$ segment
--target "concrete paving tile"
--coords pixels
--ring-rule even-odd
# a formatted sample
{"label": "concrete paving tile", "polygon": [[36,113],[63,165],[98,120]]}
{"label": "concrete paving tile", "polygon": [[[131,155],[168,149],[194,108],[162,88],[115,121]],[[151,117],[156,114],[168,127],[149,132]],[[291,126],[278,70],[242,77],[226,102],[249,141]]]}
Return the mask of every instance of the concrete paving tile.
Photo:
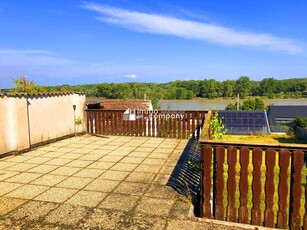
{"label": "concrete paving tile", "polygon": [[169,199],[152,198],[148,197],[143,197],[145,198],[142,198],[139,205],[137,206],[136,211],[136,212],[149,214],[150,215],[156,215],[166,217],[168,216],[173,205],[174,201]]}
{"label": "concrete paving tile", "polygon": [[28,201],[23,199],[19,199],[8,197],[0,197],[0,216],[4,215],[10,212],[14,209],[20,206],[26,202]]}
{"label": "concrete paving tile", "polygon": [[157,173],[161,167],[160,165],[150,165],[140,164],[135,170],[135,172],[142,172],[153,173]]}
{"label": "concrete paving tile", "polygon": [[98,209],[94,209],[94,211],[85,221],[80,227],[84,228],[85,229],[120,229],[120,224],[124,221],[125,215],[123,212],[119,211],[111,210],[100,209],[96,208]]}
{"label": "concrete paving tile", "polygon": [[97,155],[104,156],[111,152],[112,150],[97,149],[95,150],[90,151],[87,155],[91,155],[92,154]]}
{"label": "concrete paving tile", "polygon": [[95,161],[103,157],[102,155],[94,154],[88,154],[84,155],[82,157],[78,158],[79,160],[94,161]]}
{"label": "concrete paving tile", "polygon": [[5,169],[5,170],[14,171],[24,172],[25,171],[35,167],[36,165],[37,167],[37,164],[23,163],[19,163],[17,164],[16,164],[12,166]]}
{"label": "concrete paving tile", "polygon": [[65,159],[69,159],[74,160],[79,158],[83,156],[84,156],[84,154],[74,153],[68,153],[63,155],[62,154],[59,158]]}
{"label": "concrete paving tile", "polygon": [[71,176],[73,177],[69,177],[56,185],[56,187],[61,187],[75,189],[81,189],[91,182],[94,179],[89,178],[85,178],[77,177]]}
{"label": "concrete paving tile", "polygon": [[18,163],[16,162],[12,162],[4,161],[0,161],[0,170],[10,167],[16,164]]}
{"label": "concrete paving tile", "polygon": [[149,153],[154,152],[152,151],[156,148],[149,147],[151,148],[147,147],[139,147],[135,149],[135,151],[140,152],[144,152]]}
{"label": "concrete paving tile", "polygon": [[58,166],[50,165],[48,165],[42,164],[28,170],[27,171],[27,172],[36,173],[41,173],[43,174],[48,173],[58,168]]}
{"label": "concrete paving tile", "polygon": [[49,165],[53,165],[60,166],[64,165],[72,161],[71,159],[64,159],[60,158],[56,158],[51,160],[50,161],[50,158],[48,162],[45,162],[45,164]]}
{"label": "concrete paving tile", "polygon": [[103,157],[98,161],[109,162],[116,162],[120,161],[123,157],[124,156],[110,156],[108,155]]}
{"label": "concrete paving tile", "polygon": [[166,148],[161,148],[159,147],[152,152],[153,153],[168,154],[170,155],[173,151],[173,148],[169,149],[169,148],[164,149]]}
{"label": "concrete paving tile", "polygon": [[123,181],[114,191],[114,193],[118,193],[132,195],[142,195],[145,191],[148,185],[148,184],[139,183],[127,182]]}
{"label": "concrete paving tile", "polygon": [[124,180],[129,182],[144,183],[150,183],[153,179],[155,175],[154,173],[149,173],[137,172],[133,172]]}
{"label": "concrete paving tile", "polygon": [[62,188],[58,188],[52,187],[54,188],[51,188],[35,198],[35,200],[51,202],[59,203],[63,203],[64,202],[74,195],[78,190],[74,189]]}
{"label": "concrete paving tile", "polygon": [[79,167],[83,168],[91,164],[92,162],[90,161],[78,160],[74,160],[69,163],[64,166],[71,167]]}
{"label": "concrete paving tile", "polygon": [[43,146],[39,149],[47,151],[52,151],[58,149],[59,147],[52,146],[50,145],[45,145],[47,146]]}
{"label": "concrete paving tile", "polygon": [[60,152],[48,151],[50,152],[47,152],[40,156],[43,156],[41,157],[51,158],[55,158],[60,157],[66,153]]}
{"label": "concrete paving tile", "polygon": [[133,196],[121,194],[112,193],[98,206],[101,208],[116,210],[124,211],[127,212],[131,210],[135,205],[137,201],[140,198],[137,196]]}
{"label": "concrete paving tile", "polygon": [[17,183],[1,182],[0,183],[0,196],[4,196],[3,195],[12,191],[22,186],[24,184]]}
{"label": "concrete paving tile", "polygon": [[71,148],[76,149],[77,148],[78,149],[83,147],[86,146],[85,144],[73,143],[69,144],[66,144],[67,149],[68,148]]}
{"label": "concrete paving tile", "polygon": [[168,174],[157,174],[156,178],[154,179],[152,183],[155,184],[162,185],[166,185],[170,178],[170,175]]}
{"label": "concrete paving tile", "polygon": [[[62,166],[51,172],[49,173],[55,175],[70,176],[76,173],[81,170],[81,168],[73,167]],[[54,167],[56,167],[55,165]]]}
{"label": "concrete paving tile", "polygon": [[125,178],[126,178],[129,173],[130,172],[122,171],[117,171],[109,170],[107,171],[100,176],[100,178],[110,180],[117,180],[121,181]]}
{"label": "concrete paving tile", "polygon": [[66,176],[54,175],[48,174],[47,175],[43,175],[43,176],[31,182],[31,184],[41,185],[48,186],[53,186],[59,183],[68,177]]}
{"label": "concrete paving tile", "polygon": [[48,189],[50,188],[46,186],[34,185],[32,185],[26,184],[5,195],[5,196],[18,198],[25,199],[32,199],[42,193]]}
{"label": "concrete paving tile", "polygon": [[75,154],[86,154],[92,152],[90,151],[94,151],[92,149],[88,148],[77,148],[79,149],[75,149],[70,152],[70,153]]}
{"label": "concrete paving tile", "polygon": [[160,171],[160,172],[158,173],[163,174],[171,175],[174,169],[174,167],[172,166],[163,166]]}
{"label": "concrete paving tile", "polygon": [[165,160],[169,158],[169,154],[162,153],[158,153],[155,152],[151,153],[149,156],[148,154],[148,158],[162,159]]}
{"label": "concrete paving tile", "polygon": [[68,200],[64,203],[75,205],[77,205],[89,207],[96,207],[107,195],[107,193],[92,191],[87,191],[81,190],[74,195]]}
{"label": "concrete paving tile", "polygon": [[14,156],[10,158],[4,158],[4,160],[8,162],[12,162],[21,163],[33,158],[33,156],[29,156],[19,155],[15,156],[17,155]]}
{"label": "concrete paving tile", "polygon": [[189,199],[185,197],[181,199],[176,199],[174,204],[172,208],[170,213],[170,217],[174,219],[187,219],[189,214],[190,208],[192,206],[192,202],[188,200]]}
{"label": "concrete paving tile", "polygon": [[94,180],[83,189],[86,190],[97,191],[102,192],[111,192],[120,182],[121,181],[109,180],[104,179],[100,178],[98,178]]}
{"label": "concrete paving tile", "polygon": [[125,171],[130,172],[134,170],[138,165],[138,164],[122,163],[116,163],[112,168],[111,166],[111,170]]}
{"label": "concrete paving tile", "polygon": [[108,154],[108,156],[113,156],[124,157],[130,154],[131,152],[132,151],[128,151],[120,150],[117,149],[113,151]]}
{"label": "concrete paving tile", "polygon": [[97,161],[93,163],[88,166],[87,167],[87,168],[102,169],[106,170],[110,168],[116,163],[112,162],[109,162]]}
{"label": "concrete paving tile", "polygon": [[118,148],[120,146],[110,145],[112,143],[107,143],[109,144],[102,146],[104,147],[102,147],[98,149],[107,150],[114,150]]}
{"label": "concrete paving tile", "polygon": [[24,172],[26,173],[21,173],[17,175],[10,178],[6,179],[6,182],[11,182],[20,183],[24,183],[22,184],[28,183],[43,175],[44,174],[32,173]]}
{"label": "concrete paving tile", "polygon": [[127,156],[132,157],[146,158],[149,154],[150,156],[150,152],[142,152],[138,151],[134,151],[132,152]]}
{"label": "concrete paving tile", "polygon": [[159,145],[159,143],[149,143],[147,142],[143,144],[139,147],[142,148],[154,148],[154,149],[158,147]]}
{"label": "concrete paving tile", "polygon": [[88,212],[86,208],[81,206],[77,206],[66,204],[62,204],[64,205],[61,205],[57,208],[49,213],[45,218],[46,221],[50,223],[58,224],[75,225],[81,220],[88,214]]}
{"label": "concrete paving tile", "polygon": [[144,144],[143,140],[142,142],[130,142],[126,143],[121,147],[137,147],[141,145],[143,142]]}
{"label": "concrete paving tile", "polygon": [[[183,219],[177,220],[179,219],[175,220],[171,219],[169,221],[168,219],[168,224],[166,229],[169,230],[187,229],[191,230],[208,229],[216,229],[216,227],[212,226],[208,228],[207,228],[205,223],[198,222],[191,220],[181,220]],[[228,229],[224,227],[220,229]],[[233,229],[232,227],[231,229]]]}
{"label": "concrete paving tile", "polygon": [[0,181],[6,180],[6,179],[14,176],[18,174],[20,174],[20,172],[10,171],[0,170]]}
{"label": "concrete paving tile", "polygon": [[39,156],[40,157],[35,157],[30,159],[26,161],[25,162],[25,163],[40,164],[44,163],[45,162],[50,161],[50,158],[41,157]]}
{"label": "concrete paving tile", "polygon": [[51,210],[55,209],[58,205],[58,204],[44,202],[34,201],[29,201],[29,202],[21,206],[17,209],[15,209],[11,214],[10,212],[9,216],[14,218],[15,219],[21,219],[29,221],[40,220],[38,219],[42,218],[48,214]]}
{"label": "concrete paving tile", "polygon": [[136,147],[134,146],[127,146],[127,142],[125,145],[120,147],[116,149],[116,151],[120,151],[127,152],[127,153],[132,151],[136,149]]}
{"label": "concrete paving tile", "polygon": [[135,230],[142,229],[161,230],[165,229],[166,224],[167,222],[165,218],[158,217],[145,215],[140,213],[137,213],[130,219],[123,224],[124,228],[126,229]]}
{"label": "concrete paving tile", "polygon": [[130,163],[137,164],[141,163],[144,159],[142,158],[134,157],[130,157],[128,156],[124,158],[119,162],[122,163]]}
{"label": "concrete paving tile", "polygon": [[53,150],[54,152],[63,153],[68,153],[72,151],[74,149],[65,147],[61,147],[55,150]]}
{"label": "concrete paving tile", "polygon": [[99,177],[101,174],[105,172],[105,170],[99,169],[94,169],[86,168],[81,170],[75,174],[73,175],[77,177],[96,178]]}
{"label": "concrete paving tile", "polygon": [[23,155],[28,156],[35,157],[36,156],[40,156],[46,153],[48,151],[46,151],[39,149],[35,149],[35,150],[24,153]]}
{"label": "concrete paving tile", "polygon": [[169,186],[166,186],[154,184],[152,185],[151,185],[144,195],[144,196],[155,197],[159,198],[172,199],[178,196],[177,192],[173,190],[174,189]]}
{"label": "concrete paving tile", "polygon": [[163,165],[165,162],[165,160],[163,159],[152,158],[149,158],[145,159],[142,163],[142,164],[155,165]]}

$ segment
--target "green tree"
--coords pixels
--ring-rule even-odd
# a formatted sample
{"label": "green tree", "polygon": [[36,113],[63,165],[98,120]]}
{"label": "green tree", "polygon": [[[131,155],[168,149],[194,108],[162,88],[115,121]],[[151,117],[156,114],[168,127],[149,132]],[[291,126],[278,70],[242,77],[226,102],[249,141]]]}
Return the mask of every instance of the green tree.
{"label": "green tree", "polygon": [[210,129],[210,133],[213,138],[214,139],[221,140],[226,133],[227,133],[227,128],[226,130],[224,123],[223,125],[222,119],[218,117],[218,113],[219,112],[215,111],[209,122]]}
{"label": "green tree", "polygon": [[241,97],[245,97],[251,94],[251,86],[252,86],[250,78],[247,76],[242,76],[236,81],[236,85],[235,90],[236,94],[240,94]]}
{"label": "green tree", "polygon": [[265,106],[263,101],[261,99],[257,98],[253,99],[249,99],[243,102],[241,109],[244,110],[265,110]]}
{"label": "green tree", "polygon": [[32,81],[29,81],[23,76],[17,79],[13,79],[15,86],[15,87],[9,90],[12,92],[19,92],[32,93],[45,92],[47,91],[46,87],[42,86],[39,86]]}

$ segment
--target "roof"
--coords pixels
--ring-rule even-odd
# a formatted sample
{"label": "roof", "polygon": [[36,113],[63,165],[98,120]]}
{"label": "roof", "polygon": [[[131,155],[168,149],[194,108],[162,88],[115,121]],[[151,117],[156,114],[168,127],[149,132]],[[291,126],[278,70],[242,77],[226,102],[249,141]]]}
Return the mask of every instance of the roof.
{"label": "roof", "polygon": [[101,109],[108,110],[119,110],[136,109],[152,109],[151,101],[105,101],[100,103]]}
{"label": "roof", "polygon": [[69,95],[74,94],[85,95],[85,93],[81,92],[39,92],[35,93],[19,92],[3,92],[5,93],[0,93],[0,97],[17,97],[21,98],[22,97],[33,97],[52,96],[56,96]]}
{"label": "roof", "polygon": [[268,115],[269,117],[270,115],[273,119],[280,118],[293,118],[293,119],[299,116],[300,117],[307,117],[307,105],[305,106],[292,105],[288,106],[278,106],[272,105],[274,106],[269,106]]}

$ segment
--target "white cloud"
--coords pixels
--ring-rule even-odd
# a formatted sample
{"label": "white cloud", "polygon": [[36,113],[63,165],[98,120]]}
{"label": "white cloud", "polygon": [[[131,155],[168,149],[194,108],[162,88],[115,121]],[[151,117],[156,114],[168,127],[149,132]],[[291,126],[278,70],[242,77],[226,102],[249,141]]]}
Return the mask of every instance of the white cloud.
{"label": "white cloud", "polygon": [[106,6],[93,3],[86,3],[81,7],[101,13],[103,16],[96,18],[101,21],[125,27],[132,30],[151,33],[171,35],[191,39],[208,41],[224,45],[233,45],[253,47],[261,47],[269,50],[273,50],[291,53],[298,53],[303,51],[303,48],[294,40],[285,38],[277,37],[270,34],[245,32],[243,31],[238,31],[232,28],[225,27],[212,24],[179,19],[172,17],[155,14],[143,13],[135,11],[131,11],[124,9]]}
{"label": "white cloud", "polygon": [[56,65],[70,64],[73,62],[70,60],[59,57],[56,53],[50,51],[42,50],[13,50],[5,49],[1,50],[0,48],[0,66],[25,66],[29,65],[34,66]]}
{"label": "white cloud", "polygon": [[124,76],[127,78],[136,79],[137,77],[137,75],[135,74],[129,74]]}

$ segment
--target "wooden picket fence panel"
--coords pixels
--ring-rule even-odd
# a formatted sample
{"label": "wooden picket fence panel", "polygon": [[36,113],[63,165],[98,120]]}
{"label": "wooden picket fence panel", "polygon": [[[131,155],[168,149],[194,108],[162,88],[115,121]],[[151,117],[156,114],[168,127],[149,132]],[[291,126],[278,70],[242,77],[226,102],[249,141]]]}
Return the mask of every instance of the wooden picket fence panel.
{"label": "wooden picket fence panel", "polygon": [[276,228],[307,229],[307,193],[306,180],[307,172],[306,167],[307,145],[270,145],[244,144],[217,142],[206,140],[201,142],[201,156],[200,211],[202,217],[233,222]]}
{"label": "wooden picket fence panel", "polygon": [[191,135],[199,137],[201,127],[202,127],[207,111],[154,111],[146,113],[135,110],[135,114],[138,119],[131,121],[123,119],[124,110],[92,110],[86,110],[87,120],[87,132],[91,134],[108,135],[135,136],[163,137],[168,138],[178,138],[185,139],[191,137]]}

